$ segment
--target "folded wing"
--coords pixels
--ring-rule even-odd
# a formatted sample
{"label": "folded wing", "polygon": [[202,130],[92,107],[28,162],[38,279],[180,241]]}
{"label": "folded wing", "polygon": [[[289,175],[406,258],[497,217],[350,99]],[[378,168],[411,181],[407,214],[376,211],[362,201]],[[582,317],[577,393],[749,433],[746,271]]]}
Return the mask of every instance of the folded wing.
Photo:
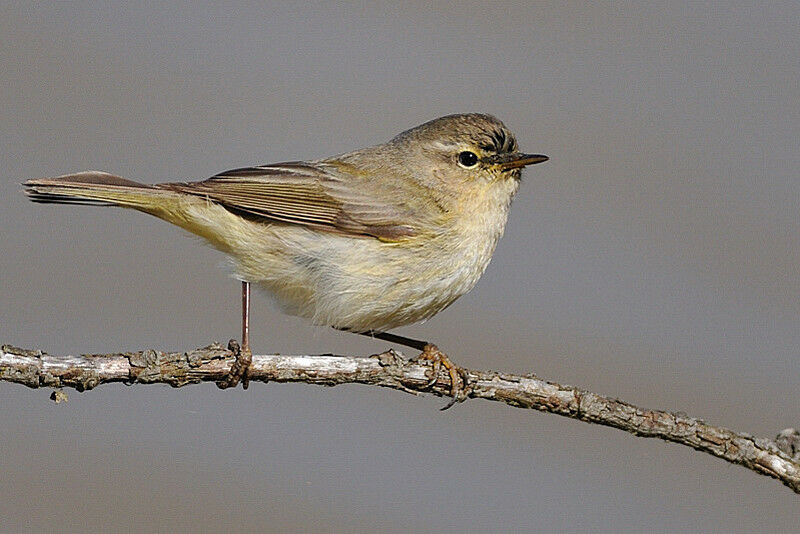
{"label": "folded wing", "polygon": [[244,216],[304,225],[318,229],[356,236],[369,236],[390,241],[416,235],[423,215],[399,190],[395,195],[382,184],[379,189],[364,176],[340,171],[333,165],[321,163],[289,162],[230,170],[200,182],[160,184],[156,186],[206,198]]}

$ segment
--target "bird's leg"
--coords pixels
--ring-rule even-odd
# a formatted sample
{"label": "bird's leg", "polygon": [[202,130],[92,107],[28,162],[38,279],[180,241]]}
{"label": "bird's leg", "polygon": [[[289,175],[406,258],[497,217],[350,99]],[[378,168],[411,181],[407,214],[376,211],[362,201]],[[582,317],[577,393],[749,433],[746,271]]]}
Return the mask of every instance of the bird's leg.
{"label": "bird's leg", "polygon": [[230,341],[228,347],[234,354],[235,360],[226,379],[217,383],[218,387],[224,389],[237,386],[241,379],[243,389],[248,389],[249,381],[247,377],[247,372],[252,362],[252,354],[249,341],[250,298],[251,290],[249,282],[242,281],[242,339],[241,346],[233,340]]}
{"label": "bird's leg", "polygon": [[250,327],[250,300],[251,290],[250,283],[242,280],[242,351],[245,352],[250,353],[249,333]]}
{"label": "bird's leg", "polygon": [[[432,375],[427,387],[431,387],[437,381],[440,368],[443,366],[448,372],[451,382],[451,392],[452,400],[441,410],[446,410],[458,402],[463,401],[466,397],[461,395],[468,384],[469,379],[466,372],[457,366],[435,345],[428,342],[414,339],[386,332],[367,331],[357,333],[378,339],[407,346],[422,351],[417,359],[430,361],[432,365]],[[463,387],[459,382],[463,382]]]}

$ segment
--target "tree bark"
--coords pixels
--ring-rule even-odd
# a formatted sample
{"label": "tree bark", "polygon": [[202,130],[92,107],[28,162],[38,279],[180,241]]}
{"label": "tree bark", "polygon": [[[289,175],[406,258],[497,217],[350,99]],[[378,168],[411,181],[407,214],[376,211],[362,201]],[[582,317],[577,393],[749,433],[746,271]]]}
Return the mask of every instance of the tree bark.
{"label": "tree bark", "polygon": [[[641,408],[617,399],[610,398],[577,388],[543,380],[533,375],[512,375],[495,372],[461,369],[466,382],[460,401],[471,397],[502,402],[512,406],[553,413],[591,423],[609,426],[643,437],[658,438],[688,446],[779,480],[795,492],[800,494],[800,433],[793,429],[783,430],[774,441],[707,424],[701,420],[681,414]],[[104,383],[117,382],[128,384],[164,383],[176,387],[208,381],[223,382],[236,359],[236,352],[215,343],[206,347],[184,352],[164,352],[153,350],[119,353],[72,356],[56,356],[6,345],[0,346],[0,380],[18,383],[33,388],[57,388],[51,397],[58,401],[66,399],[60,388],[73,388],[83,392]],[[400,390],[409,393],[428,393],[447,397],[451,389],[450,378],[445,369],[440,369],[437,376],[431,376],[434,368],[428,363],[402,359],[396,352],[390,350],[367,358],[335,355],[254,355],[246,377],[251,382],[300,382],[328,386],[350,383],[357,383]]]}

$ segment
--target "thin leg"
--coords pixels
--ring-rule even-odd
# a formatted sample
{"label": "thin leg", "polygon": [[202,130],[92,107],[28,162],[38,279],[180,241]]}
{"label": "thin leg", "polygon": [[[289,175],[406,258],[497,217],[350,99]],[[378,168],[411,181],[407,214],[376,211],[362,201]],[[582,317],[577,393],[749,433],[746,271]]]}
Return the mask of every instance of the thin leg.
{"label": "thin leg", "polygon": [[252,362],[252,353],[250,349],[249,336],[250,297],[251,291],[250,282],[242,281],[242,340],[241,345],[234,340],[230,341],[228,347],[234,354],[235,360],[229,372],[227,378],[217,383],[218,387],[224,389],[236,386],[241,381],[244,389],[248,388],[249,382],[247,376],[247,372]]}
{"label": "thin leg", "polygon": [[440,367],[444,366],[447,370],[451,380],[451,392],[452,400],[441,410],[446,410],[458,401],[463,399],[460,394],[464,390],[459,383],[459,375],[466,388],[468,381],[467,373],[458,367],[435,345],[428,342],[402,336],[386,332],[366,331],[368,332],[356,332],[362,335],[367,336],[389,342],[404,345],[422,351],[418,358],[420,360],[427,360],[432,362],[432,375],[429,386],[431,386],[437,381]]}
{"label": "thin leg", "polygon": [[429,343],[425,341],[418,340],[386,332],[367,331],[365,332],[358,332],[358,334],[393,343],[399,344],[423,351]]}
{"label": "thin leg", "polygon": [[250,325],[250,300],[251,290],[249,282],[243,281],[242,284],[242,342],[241,347],[242,351],[250,351],[249,335]]}

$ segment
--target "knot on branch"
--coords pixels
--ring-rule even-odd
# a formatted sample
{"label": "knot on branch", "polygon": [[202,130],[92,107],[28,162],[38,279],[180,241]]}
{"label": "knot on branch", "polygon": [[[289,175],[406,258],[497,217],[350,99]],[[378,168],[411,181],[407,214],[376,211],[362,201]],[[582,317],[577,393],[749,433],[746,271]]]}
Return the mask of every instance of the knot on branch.
{"label": "knot on branch", "polygon": [[390,349],[382,353],[369,356],[373,359],[376,359],[381,367],[385,370],[397,376],[402,375],[405,365],[409,362],[392,349]]}
{"label": "knot on branch", "polygon": [[224,360],[231,357],[231,352],[217,343],[213,343],[205,347],[185,352],[165,352],[149,349],[138,352],[124,353],[130,365],[128,384],[139,383],[166,383],[173,387],[181,387],[189,384],[200,383],[203,379],[203,375],[194,371],[203,365],[216,360]]}
{"label": "knot on branch", "polygon": [[776,436],[775,443],[779,450],[787,454],[791,458],[796,461],[800,461],[800,432],[794,428],[788,428],[783,430]]}
{"label": "knot on branch", "polygon": [[413,382],[408,380],[409,374],[409,369],[419,367],[418,361],[404,359],[402,355],[392,349],[390,349],[382,353],[370,356],[370,359],[376,359],[381,369],[380,375],[382,375],[387,383],[392,383],[393,386],[407,393],[415,395],[419,395],[420,391],[410,388],[409,385],[415,385]]}

